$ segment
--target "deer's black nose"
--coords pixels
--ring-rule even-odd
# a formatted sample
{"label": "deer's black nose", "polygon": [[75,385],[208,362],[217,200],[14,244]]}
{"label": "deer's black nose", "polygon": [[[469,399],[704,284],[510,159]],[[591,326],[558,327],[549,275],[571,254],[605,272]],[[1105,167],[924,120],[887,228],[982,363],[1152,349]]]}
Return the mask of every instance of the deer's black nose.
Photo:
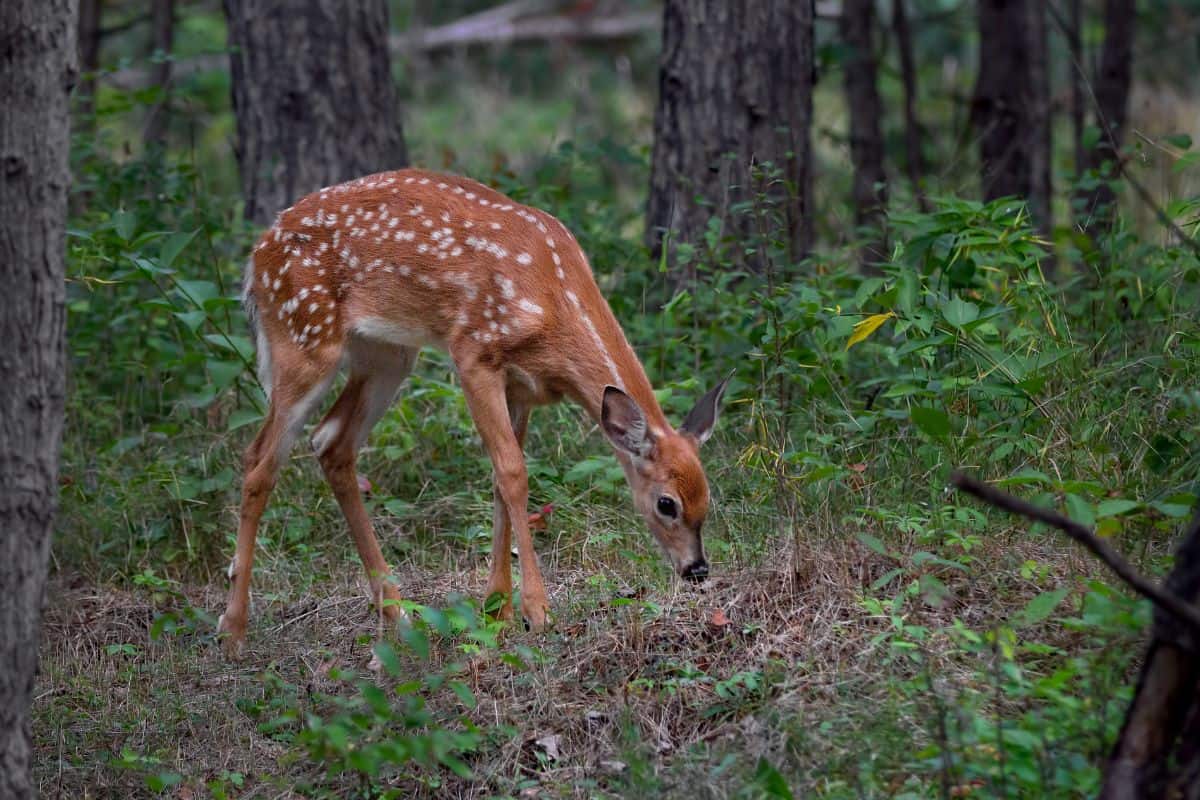
{"label": "deer's black nose", "polygon": [[709,566],[705,560],[699,559],[686,567],[681,573],[683,578],[694,583],[698,583],[706,579],[709,574]]}

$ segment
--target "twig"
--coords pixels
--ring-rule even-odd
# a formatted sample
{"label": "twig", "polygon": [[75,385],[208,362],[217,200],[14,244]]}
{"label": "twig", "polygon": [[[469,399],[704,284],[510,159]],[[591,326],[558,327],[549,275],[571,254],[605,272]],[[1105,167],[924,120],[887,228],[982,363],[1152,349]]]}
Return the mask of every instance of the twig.
{"label": "twig", "polygon": [[1134,590],[1174,616],[1189,627],[1195,633],[1200,634],[1200,612],[1196,608],[1142,575],[1106,542],[1098,537],[1086,527],[1054,511],[1033,505],[963,473],[955,472],[949,480],[955,487],[999,508],[1052,526],[1059,529],[1093,553]]}

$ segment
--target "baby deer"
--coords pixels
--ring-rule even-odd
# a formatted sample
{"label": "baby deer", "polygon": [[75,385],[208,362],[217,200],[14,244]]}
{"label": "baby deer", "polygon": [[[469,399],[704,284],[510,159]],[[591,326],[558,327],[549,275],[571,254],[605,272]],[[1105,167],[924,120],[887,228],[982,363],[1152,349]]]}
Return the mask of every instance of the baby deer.
{"label": "baby deer", "polygon": [[569,397],[599,422],[626,474],[636,506],[678,573],[686,579],[701,581],[709,573],[700,538],[710,496],[698,449],[712,432],[727,379],[700,399],[677,431],[668,423],[643,369],[595,281],[584,253],[569,231],[548,213],[518,204],[486,186],[458,177],[410,169],[369,176],[310,194],[285,211],[258,242],[246,271],[244,302],[255,331],[260,381],[271,395],[264,426],[244,455],[244,481],[236,553],[228,571],[233,585],[219,627],[226,653],[237,657],[244,642],[254,546],[259,522],[283,460],[343,364],[349,371],[345,388],[313,433],[312,445],[347,521],[376,601],[390,620],[399,618],[398,596],[359,491],[355,470],[356,454],[393,399],[425,344],[447,350],[456,366],[468,406],[494,468],[493,550],[488,592],[505,596],[501,617],[512,618],[511,534],[515,533],[521,570],[521,612],[534,631],[546,626],[547,599],[527,520],[528,483],[522,447],[531,408]]}

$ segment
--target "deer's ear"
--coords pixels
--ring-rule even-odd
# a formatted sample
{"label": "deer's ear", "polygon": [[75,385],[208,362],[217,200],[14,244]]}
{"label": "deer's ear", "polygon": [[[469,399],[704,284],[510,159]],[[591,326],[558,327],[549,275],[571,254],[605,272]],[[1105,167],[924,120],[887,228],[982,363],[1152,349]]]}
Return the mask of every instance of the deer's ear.
{"label": "deer's ear", "polygon": [[720,402],[733,372],[699,400],[687,415],[679,431],[695,438],[698,443],[702,444],[710,437],[718,419]]}
{"label": "deer's ear", "polygon": [[635,400],[622,390],[610,385],[605,388],[602,402],[601,417],[601,425],[605,434],[614,447],[633,456],[641,458],[648,455],[653,444],[653,440],[647,429],[647,423],[643,412]]}

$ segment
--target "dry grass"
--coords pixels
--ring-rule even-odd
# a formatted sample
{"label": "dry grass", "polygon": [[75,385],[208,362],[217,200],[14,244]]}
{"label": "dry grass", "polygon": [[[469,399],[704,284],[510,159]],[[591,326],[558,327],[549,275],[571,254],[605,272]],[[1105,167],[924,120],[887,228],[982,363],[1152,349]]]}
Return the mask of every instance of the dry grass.
{"label": "dry grass", "polygon": [[[444,775],[440,787],[421,783],[421,774],[393,778],[406,794],[445,797],[732,796],[759,756],[790,759],[796,790],[815,790],[859,754],[864,740],[894,706],[890,682],[906,669],[873,640],[887,625],[863,612],[863,591],[894,563],[848,538],[825,533],[799,539],[769,567],[729,567],[698,591],[670,581],[648,588],[603,575],[600,553],[572,562],[558,555],[570,542],[547,548],[548,579],[557,625],[543,638],[508,631],[505,643],[535,646],[545,657],[525,672],[515,670],[490,653],[472,660],[466,678],[479,703],[471,715],[479,725],[517,732],[476,754],[471,782]],[[259,732],[257,721],[239,709],[239,702],[263,699],[265,669],[309,693],[347,690],[328,676],[332,667],[365,671],[378,626],[345,562],[337,559],[320,571],[336,577],[305,592],[289,582],[287,570],[269,562],[256,576],[257,599],[246,661],[230,666],[204,634],[150,638],[153,619],[182,598],[75,583],[60,575],[51,590],[43,637],[42,673],[35,706],[40,789],[46,797],[126,797],[149,793],[143,775],[168,770],[185,776],[174,796],[207,796],[203,784],[240,772],[244,787],[224,786],[242,797],[290,797],[296,780],[320,777],[311,764],[290,758],[286,746]],[[1058,541],[1021,534],[989,537],[972,573],[943,572],[950,594],[940,606],[914,606],[912,620],[936,629],[958,619],[979,630],[1002,620],[1048,585],[1078,585],[1098,569]],[[422,604],[441,605],[456,593],[479,594],[485,585],[485,564],[480,561],[435,573],[410,565],[397,571],[402,594]],[[946,638],[928,642],[928,669],[948,691],[972,681],[978,670]],[[885,722],[905,752],[927,736],[928,724],[907,711]],[[216,613],[223,603],[223,585],[184,586],[186,603]],[[122,770],[112,759],[125,751],[156,756],[163,763]],[[1051,571],[1036,581],[1019,579],[1017,566],[1031,558]],[[714,770],[729,753],[737,757],[726,782],[713,779]],[[1071,634],[1047,628],[1042,638],[1072,647]],[[759,676],[757,689],[738,686],[739,675]],[[717,686],[733,679],[724,698]]]}

